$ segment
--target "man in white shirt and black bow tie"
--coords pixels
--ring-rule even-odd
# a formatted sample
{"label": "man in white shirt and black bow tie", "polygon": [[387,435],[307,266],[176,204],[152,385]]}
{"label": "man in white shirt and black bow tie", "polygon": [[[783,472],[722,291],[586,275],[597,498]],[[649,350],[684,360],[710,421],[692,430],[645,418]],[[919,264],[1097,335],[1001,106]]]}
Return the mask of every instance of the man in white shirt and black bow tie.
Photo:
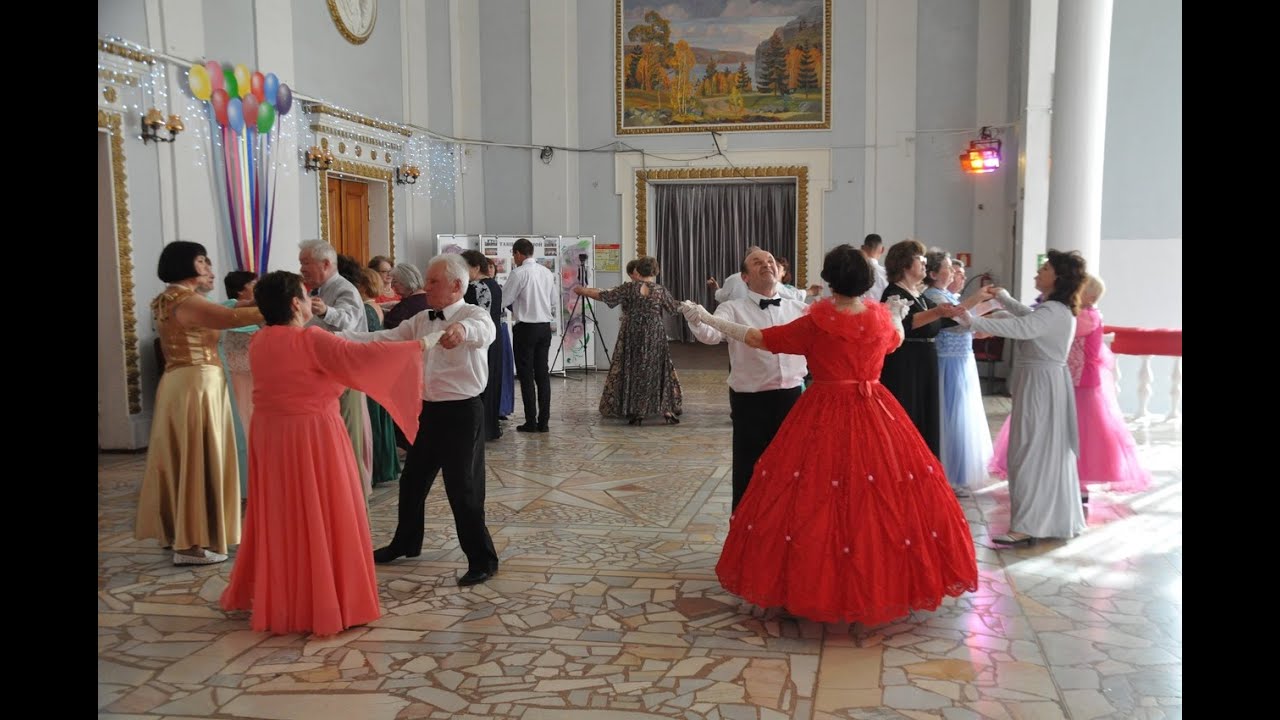
{"label": "man in white shirt and black bow tie", "polygon": [[410,449],[400,478],[398,524],[392,543],[374,552],[375,563],[387,564],[401,557],[418,557],[423,545],[426,496],[438,472],[443,472],[445,489],[455,520],[459,542],[468,560],[468,570],[457,582],[463,587],[486,581],[498,571],[498,558],[484,519],[485,479],[484,411],[481,396],[488,380],[487,346],[495,340],[496,330],[488,310],[464,303],[463,296],[469,282],[468,266],[459,254],[435,256],[426,267],[426,294],[429,308],[387,331],[339,334],[348,339],[360,341],[416,339],[441,331],[438,343],[426,351],[424,367],[425,382],[419,432]]}
{"label": "man in white shirt and black bow tie", "polygon": [[[733,508],[738,505],[745,493],[755,464],[769,444],[794,403],[800,398],[808,364],[803,356],[770,353],[739,342],[732,342],[728,344],[731,366],[729,378],[731,417],[733,427],[732,460]],[[720,303],[714,314],[733,322],[760,329],[786,324],[802,316],[806,306],[801,301],[781,296],[778,291],[779,270],[774,258],[768,251],[756,249],[744,260],[748,296]],[[698,321],[696,312],[684,310],[698,306],[684,306],[682,309],[696,338],[705,344],[716,344],[725,339],[721,332]]]}

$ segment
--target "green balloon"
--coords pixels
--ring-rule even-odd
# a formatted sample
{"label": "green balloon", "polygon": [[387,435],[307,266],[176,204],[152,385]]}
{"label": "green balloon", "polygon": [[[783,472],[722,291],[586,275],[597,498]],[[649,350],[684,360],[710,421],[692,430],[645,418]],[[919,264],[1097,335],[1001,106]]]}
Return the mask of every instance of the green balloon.
{"label": "green balloon", "polygon": [[259,107],[257,122],[257,128],[259,132],[264,133],[269,132],[274,122],[276,114],[275,108],[269,104],[263,103]]}
{"label": "green balloon", "polygon": [[238,90],[238,84],[233,69],[224,69],[225,89],[230,99],[240,97]]}

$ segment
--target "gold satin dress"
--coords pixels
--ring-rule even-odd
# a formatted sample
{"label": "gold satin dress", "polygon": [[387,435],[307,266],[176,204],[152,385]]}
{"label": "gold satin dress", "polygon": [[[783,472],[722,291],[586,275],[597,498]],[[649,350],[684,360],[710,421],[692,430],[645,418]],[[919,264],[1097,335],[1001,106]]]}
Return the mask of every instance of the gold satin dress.
{"label": "gold satin dress", "polygon": [[225,378],[218,354],[219,329],[183,327],[173,316],[174,310],[184,302],[208,302],[189,289],[171,286],[151,302],[166,365],[156,394],[146,467],[135,526],[135,539],[152,538],[177,550],[201,546],[225,555],[229,546],[240,543],[240,483],[232,411]]}

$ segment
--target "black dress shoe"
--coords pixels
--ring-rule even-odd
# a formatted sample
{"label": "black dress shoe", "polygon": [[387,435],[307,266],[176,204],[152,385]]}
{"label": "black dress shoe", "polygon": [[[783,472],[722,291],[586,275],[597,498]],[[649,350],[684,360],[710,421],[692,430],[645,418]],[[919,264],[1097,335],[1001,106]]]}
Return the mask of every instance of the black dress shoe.
{"label": "black dress shoe", "polygon": [[482,583],[493,577],[494,573],[488,570],[467,570],[469,571],[457,580],[458,587],[466,587]]}
{"label": "black dress shoe", "polygon": [[549,426],[546,424],[541,424],[537,426],[536,431],[542,433],[549,432]]}
{"label": "black dress shoe", "polygon": [[516,430],[520,432],[538,432],[538,428],[536,424],[526,423],[516,427]]}
{"label": "black dress shoe", "polygon": [[389,545],[374,551],[373,557],[376,564],[387,564],[393,562],[401,557],[418,557],[421,552],[407,553],[401,551],[394,546]]}

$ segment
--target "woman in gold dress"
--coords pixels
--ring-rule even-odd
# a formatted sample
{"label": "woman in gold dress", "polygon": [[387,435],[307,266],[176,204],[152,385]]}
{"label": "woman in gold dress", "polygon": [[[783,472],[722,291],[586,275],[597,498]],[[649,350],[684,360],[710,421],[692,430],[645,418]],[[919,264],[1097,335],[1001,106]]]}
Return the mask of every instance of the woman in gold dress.
{"label": "woman in gold dress", "polygon": [[164,247],[158,265],[158,276],[169,285],[150,304],[161,342],[165,366],[156,395],[146,469],[140,496],[134,536],[138,539],[153,538],[174,549],[174,565],[203,565],[225,561],[228,546],[239,542],[240,490],[232,411],[218,353],[220,330],[262,323],[262,316],[256,308],[231,309],[205,299],[201,294],[212,291],[215,279],[205,248],[196,242],[176,241]]}

